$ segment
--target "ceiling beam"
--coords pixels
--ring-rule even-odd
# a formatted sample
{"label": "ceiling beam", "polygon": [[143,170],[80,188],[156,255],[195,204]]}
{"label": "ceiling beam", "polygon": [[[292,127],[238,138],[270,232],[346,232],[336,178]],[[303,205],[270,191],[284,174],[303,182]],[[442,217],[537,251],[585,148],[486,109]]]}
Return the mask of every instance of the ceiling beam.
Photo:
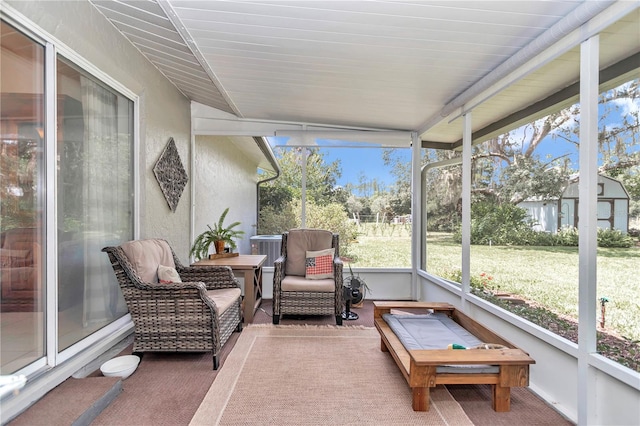
{"label": "ceiling beam", "polygon": [[452,143],[440,142],[424,140],[422,140],[421,143],[422,148],[428,149],[445,150],[453,150],[454,148]]}

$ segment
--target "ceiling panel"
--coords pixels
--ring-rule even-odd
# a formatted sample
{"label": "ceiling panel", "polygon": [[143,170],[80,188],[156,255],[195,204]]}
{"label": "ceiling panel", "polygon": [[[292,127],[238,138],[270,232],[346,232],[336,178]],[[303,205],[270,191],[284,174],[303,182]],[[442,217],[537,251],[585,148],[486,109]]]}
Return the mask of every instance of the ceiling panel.
{"label": "ceiling panel", "polygon": [[[95,6],[190,99],[246,119],[329,125],[339,127],[415,131],[440,113],[446,105],[527,46],[568,15],[576,15],[576,8],[597,7],[597,3],[576,0],[516,1],[324,1],[160,0],[94,0]],[[542,99],[578,80],[579,50],[572,49],[474,109],[474,129],[484,126]],[[602,63],[611,64],[640,49],[639,18],[637,10],[601,34]],[[423,136],[427,140],[453,143],[461,138],[460,121],[447,119],[433,125]]]}
{"label": "ceiling panel", "polygon": [[218,82],[213,79],[166,15],[163,9],[155,0],[128,0],[124,1],[110,0],[92,0],[92,2],[112,23],[120,31],[186,96],[190,99],[231,113],[235,112],[218,86]]}

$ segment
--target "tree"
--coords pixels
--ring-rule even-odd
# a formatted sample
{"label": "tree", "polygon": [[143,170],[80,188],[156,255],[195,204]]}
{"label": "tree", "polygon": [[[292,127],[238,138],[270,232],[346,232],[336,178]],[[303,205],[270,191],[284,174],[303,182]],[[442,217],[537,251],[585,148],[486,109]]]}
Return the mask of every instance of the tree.
{"label": "tree", "polygon": [[498,198],[506,202],[516,205],[528,198],[534,196],[543,199],[553,199],[559,197],[566,186],[568,182],[568,172],[566,168],[550,167],[549,164],[541,162],[537,156],[525,157],[514,156],[514,163],[509,167],[502,169],[500,177],[501,184],[501,190]]}
{"label": "tree", "polygon": [[301,198],[302,186],[302,161],[306,161],[306,198],[322,204],[333,201],[335,197],[342,196],[342,190],[336,187],[337,180],[341,175],[340,162],[336,161],[328,164],[324,162],[324,154],[313,148],[289,148],[275,151],[276,156],[281,169],[281,174],[277,179],[264,183],[260,188],[260,205],[280,208],[293,199]]}
{"label": "tree", "polygon": [[[576,104],[553,113],[518,128],[474,146],[472,153],[472,202],[483,201],[516,204],[530,197],[547,199],[559,196],[573,175],[578,171],[577,158],[579,143],[580,105]],[[599,153],[601,161],[600,172],[622,181],[631,195],[630,213],[640,212],[640,198],[634,190],[637,184],[640,164],[640,101],[639,78],[602,93],[600,97]],[[449,166],[431,170],[427,174],[426,182],[429,193],[426,201],[428,214],[428,229],[446,229],[447,225],[459,210],[459,199],[461,179],[459,166]],[[457,155],[453,152],[428,150],[423,157],[428,162],[434,162]]]}
{"label": "tree", "polygon": [[336,185],[337,180],[341,175],[340,162],[336,160],[330,163],[325,162],[324,154],[316,148],[288,148],[275,151],[281,171],[280,176],[261,185],[259,191],[260,209],[258,227],[258,232],[264,234],[278,234],[288,229],[295,227],[296,220],[295,201],[300,200],[302,195],[302,162],[306,160],[306,199],[308,203],[312,203],[323,206],[332,203],[345,204],[348,196],[344,189]]}
{"label": "tree", "polygon": [[[437,167],[431,167],[426,170],[423,184],[427,195],[423,201],[425,205],[427,216],[427,231],[436,231],[452,232],[459,226],[461,219],[461,198],[462,168],[460,164]],[[453,151],[435,150],[425,150],[423,157],[423,164],[435,164],[447,160],[452,160],[458,158],[459,154]]]}
{"label": "tree", "polygon": [[383,158],[385,165],[392,165],[392,174],[396,180],[390,191],[390,195],[389,204],[395,215],[404,215],[411,214],[411,202],[412,198],[411,191],[411,175],[412,169],[410,159],[406,160],[399,156],[397,149],[386,149],[383,153]]}
{"label": "tree", "polygon": [[[575,104],[569,107],[553,113],[474,147],[474,191],[491,199],[516,204],[529,197],[552,198],[559,196],[566,185],[571,174],[577,172],[577,164],[572,164],[571,160],[577,158],[577,148],[580,143],[580,104]],[[599,132],[599,150],[601,161],[600,172],[615,177],[640,164],[638,101],[640,94],[637,79],[600,94],[599,100],[600,105]],[[566,149],[542,156],[539,152],[544,143],[553,143],[557,146],[565,145]]]}
{"label": "tree", "polygon": [[570,171],[566,159],[567,153],[563,152],[556,156],[542,160],[537,152],[543,142],[555,137],[553,132],[566,126],[572,119],[577,110],[574,106],[549,115],[512,131],[496,137],[474,147],[473,162],[473,190],[476,196],[484,195],[487,200],[516,204],[530,197],[548,198],[559,196],[567,182]]}
{"label": "tree", "polygon": [[360,220],[360,213],[364,207],[362,202],[359,198],[352,194],[350,194],[346,202],[347,210],[352,216],[353,219]]}

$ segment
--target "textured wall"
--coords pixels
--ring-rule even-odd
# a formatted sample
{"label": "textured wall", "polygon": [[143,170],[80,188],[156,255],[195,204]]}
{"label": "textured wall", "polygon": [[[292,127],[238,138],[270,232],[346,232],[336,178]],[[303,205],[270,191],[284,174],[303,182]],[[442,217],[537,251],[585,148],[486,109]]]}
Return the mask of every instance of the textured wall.
{"label": "textured wall", "polygon": [[[189,215],[191,174],[189,167],[190,131],[190,102],[118,32],[94,6],[87,1],[50,2],[46,1],[7,1],[8,4],[44,30],[59,40],[84,59],[122,85],[139,96],[139,105],[140,177],[140,238],[159,237],[168,239],[181,259],[186,262],[190,245],[189,237],[190,219]],[[152,169],[170,137],[173,137],[190,180],[182,195],[175,213],[172,213],[155,179]]]}
{"label": "textured wall", "polygon": [[[194,228],[196,236],[206,229],[206,225],[212,225],[217,222],[223,210],[229,206],[229,211],[224,224],[240,221],[242,225],[236,229],[242,229],[245,233],[244,237],[237,241],[238,252],[245,254],[250,254],[250,236],[255,235],[256,215],[257,174],[256,165],[234,146],[229,137],[211,136],[197,136],[195,147],[194,181],[195,185],[195,224]],[[249,139],[244,138],[242,142],[255,143]]]}

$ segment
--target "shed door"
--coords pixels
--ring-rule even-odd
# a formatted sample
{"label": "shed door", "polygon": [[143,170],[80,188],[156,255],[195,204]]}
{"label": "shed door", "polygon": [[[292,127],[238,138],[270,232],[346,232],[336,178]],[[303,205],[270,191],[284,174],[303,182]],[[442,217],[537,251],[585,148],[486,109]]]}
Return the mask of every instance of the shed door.
{"label": "shed door", "polygon": [[561,199],[561,212],[558,219],[559,225],[559,229],[566,227],[577,227],[577,217],[576,213],[577,205],[577,200],[573,199]]}
{"label": "shed door", "polygon": [[599,200],[597,206],[597,210],[598,228],[605,229],[613,229],[614,213],[614,205],[613,200]]}

